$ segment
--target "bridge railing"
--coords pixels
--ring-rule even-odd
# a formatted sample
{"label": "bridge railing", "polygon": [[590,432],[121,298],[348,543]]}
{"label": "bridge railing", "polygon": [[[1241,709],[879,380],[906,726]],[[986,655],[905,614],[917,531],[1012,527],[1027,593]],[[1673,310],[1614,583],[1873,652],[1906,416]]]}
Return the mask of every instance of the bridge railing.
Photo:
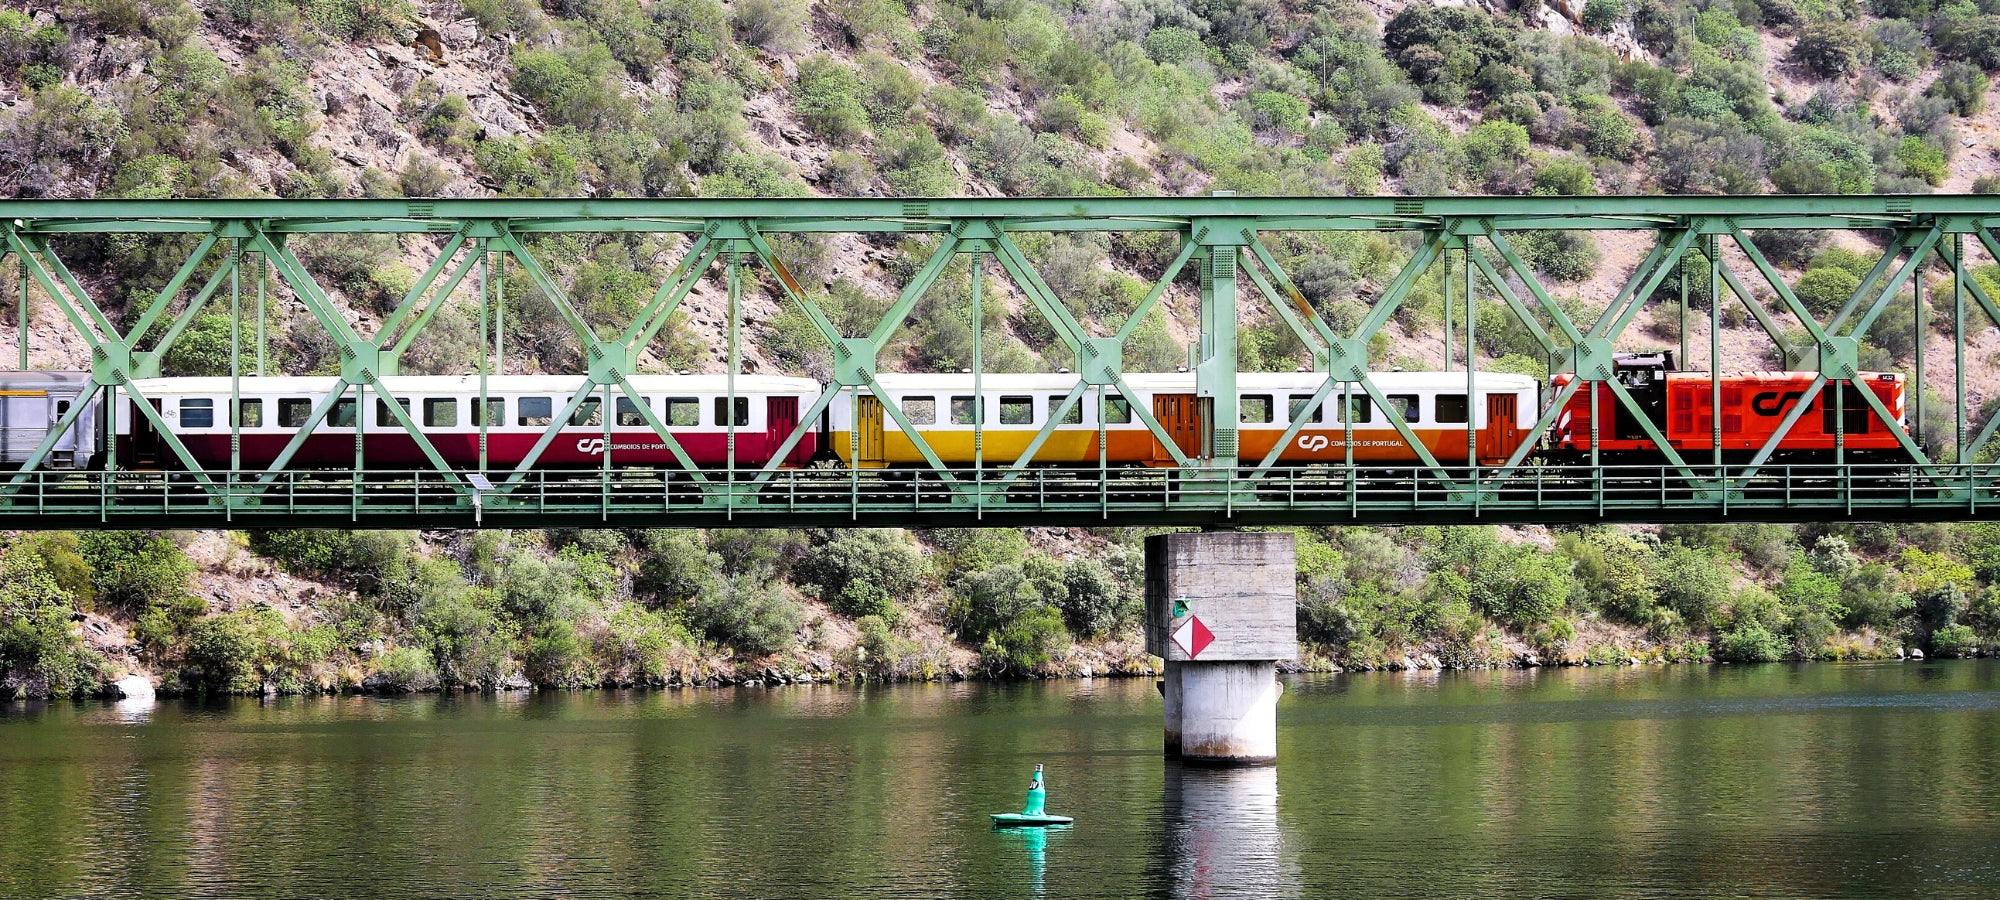
{"label": "bridge railing", "polygon": [[352,472],[33,472],[0,502],[0,527],[143,527],[164,516],[193,525],[261,527],[348,522],[413,527],[571,523],[666,526],[853,524],[885,525],[994,524],[1039,521],[1091,524],[1202,524],[1631,521],[1744,519],[1783,520],[1857,514],[1889,519],[1982,517],[2000,506],[2000,465],[1770,465],[1752,473],[1729,467],[1615,466],[1532,467],[1504,474],[1478,467],[1414,468],[1304,467],[1267,470],[1047,468],[955,470],[950,480],[922,470],[788,470],[760,480],[757,470],[699,472],[645,468],[529,472],[511,484],[497,474],[416,470]]}

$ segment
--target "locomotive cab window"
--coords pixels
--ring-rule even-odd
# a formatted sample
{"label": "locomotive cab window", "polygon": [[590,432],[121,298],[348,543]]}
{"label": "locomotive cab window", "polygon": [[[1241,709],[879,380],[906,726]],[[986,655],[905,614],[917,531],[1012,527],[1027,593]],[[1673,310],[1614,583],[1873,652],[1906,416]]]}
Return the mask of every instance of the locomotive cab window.
{"label": "locomotive cab window", "polygon": [[553,422],[553,398],[544,397],[521,397],[517,403],[517,424],[521,426],[547,426]]}
{"label": "locomotive cab window", "polygon": [[1273,395],[1242,395],[1239,400],[1239,424],[1269,424],[1272,419]]}
{"label": "locomotive cab window", "polygon": [[616,425],[620,427],[642,427],[647,424],[645,418],[640,409],[629,397],[618,397],[615,404],[616,414]]}
{"label": "locomotive cab window", "polygon": [[[387,427],[401,427],[385,400],[379,399],[375,403],[377,425]],[[410,412],[412,401],[408,398],[397,398],[396,402],[402,407],[406,416]]]}
{"label": "locomotive cab window", "polygon": [[927,396],[913,396],[901,398],[900,407],[904,416],[914,426],[928,426],[937,424],[937,403],[935,397]]}
{"label": "locomotive cab window", "polygon": [[974,398],[969,396],[953,396],[950,402],[951,423],[958,425],[966,425],[975,424],[977,417],[977,405]]}
{"label": "locomotive cab window", "polygon": [[1288,421],[1299,421],[1303,418],[1307,423],[1317,423],[1323,420],[1327,404],[1324,402],[1312,411],[1312,415],[1308,417],[1303,414],[1312,401],[1312,395],[1295,395],[1289,396]]}
{"label": "locomotive cab window", "polygon": [[569,422],[569,426],[597,426],[602,424],[601,411],[602,402],[600,398],[593,397],[585,399],[571,416]]}
{"label": "locomotive cab window", "polygon": [[1120,396],[1119,398],[1106,398],[1104,402],[1105,424],[1129,424],[1132,420],[1131,408],[1129,402]]}
{"label": "locomotive cab window", "polygon": [[686,397],[669,397],[666,402],[667,417],[666,424],[673,427],[699,427],[699,402],[696,398]]}
{"label": "locomotive cab window", "polygon": [[456,398],[426,398],[423,405],[423,424],[428,427],[456,427],[458,423],[458,402]]}
{"label": "locomotive cab window", "polygon": [[[735,399],[735,407],[734,426],[745,426],[749,424],[749,398],[739,397]],[[716,397],[714,403],[715,425],[722,426],[728,424],[725,420],[728,418],[729,398],[725,397]]]}
{"label": "locomotive cab window", "polygon": [[182,427],[193,428],[206,428],[214,426],[214,400],[205,398],[183,398],[179,404],[180,419]]}
{"label": "locomotive cab window", "polygon": [[1000,400],[999,421],[1001,425],[1034,425],[1034,409],[1033,398],[1029,396],[1002,396]]}
{"label": "locomotive cab window", "polygon": [[488,398],[485,407],[486,415],[481,417],[479,403],[475,400],[471,403],[472,417],[471,425],[484,426],[490,424],[503,426],[506,419],[504,398]]}
{"label": "locomotive cab window", "polygon": [[1434,402],[1434,421],[1438,423],[1468,423],[1468,406],[1466,394],[1438,394]]}
{"label": "locomotive cab window", "polygon": [[278,401],[278,423],[281,427],[296,428],[304,426],[310,417],[313,406],[312,400],[304,398],[283,398]]}
{"label": "locomotive cab window", "polygon": [[244,399],[237,402],[236,426],[255,428],[263,426],[263,401],[259,399]]}
{"label": "locomotive cab window", "polygon": [[1414,424],[1422,422],[1421,410],[1418,395],[1410,394],[1394,394],[1386,396],[1389,408],[1398,412],[1407,423]]}
{"label": "locomotive cab window", "polygon": [[[1067,415],[1062,416],[1059,424],[1070,425],[1077,425],[1082,423],[1082,416],[1083,400],[1072,405]],[[1048,415],[1054,417],[1061,409],[1065,396],[1050,396],[1047,403]]]}
{"label": "locomotive cab window", "polygon": [[356,427],[358,415],[356,401],[350,398],[336,400],[327,419],[327,423],[330,427],[343,428],[352,428]]}

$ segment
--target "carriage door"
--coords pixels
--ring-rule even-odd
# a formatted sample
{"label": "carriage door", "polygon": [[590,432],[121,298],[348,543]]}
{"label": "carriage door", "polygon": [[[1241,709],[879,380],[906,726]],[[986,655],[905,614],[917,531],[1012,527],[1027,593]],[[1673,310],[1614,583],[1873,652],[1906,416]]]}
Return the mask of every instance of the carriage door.
{"label": "carriage door", "polygon": [[[1195,458],[1202,455],[1204,409],[1205,405],[1193,394],[1162,394],[1154,394],[1153,409],[1155,418],[1185,456]],[[1153,460],[1156,464],[1172,464],[1173,457],[1155,436]]]}
{"label": "carriage door", "polygon": [[859,449],[855,464],[857,468],[870,467],[880,467],[884,465],[884,413],[879,399],[873,396],[861,396],[856,399],[855,427],[858,434]]}
{"label": "carriage door", "polygon": [[1486,426],[1480,433],[1478,453],[1481,458],[1505,458],[1512,453],[1519,439],[1520,430],[1517,419],[1517,406],[1518,398],[1515,394],[1493,393],[1487,395]]}
{"label": "carriage door", "polygon": [[[798,417],[798,397],[772,397],[767,399],[767,425],[765,454],[775,454],[796,426]],[[802,439],[785,462],[792,464],[801,464],[810,453]]]}
{"label": "carriage door", "polygon": [[[132,437],[133,466],[137,468],[158,468],[160,464],[160,451],[161,441],[151,419],[138,412],[128,400],[128,415],[131,419]],[[161,407],[161,399],[147,400],[157,412]]]}

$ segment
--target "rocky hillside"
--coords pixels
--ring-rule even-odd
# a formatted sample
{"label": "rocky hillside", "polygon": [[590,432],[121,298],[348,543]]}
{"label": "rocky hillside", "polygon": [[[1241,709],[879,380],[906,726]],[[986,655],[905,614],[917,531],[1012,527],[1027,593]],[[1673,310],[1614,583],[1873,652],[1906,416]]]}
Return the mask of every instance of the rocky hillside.
{"label": "rocky hillside", "polygon": [[[675,196],[1524,193],[1985,191],[1998,189],[1991,70],[2000,64],[2000,8],[1970,2],[1801,0],[1525,2],[1516,6],[1312,0],[906,2],[902,0],[483,0],[414,4],[393,0],[62,0],[0,10],[0,193],[25,197]],[[0,682],[22,695],[79,693],[129,669],[181,690],[312,690],[362,686],[640,683],[1145,669],[1134,636],[1133,532],[681,533],[677,532],[21,535],[0,554]],[[2000,624],[1995,537],[1981,528],[1302,530],[1302,632],[1329,665],[1455,665],[1976,651]],[[1084,236],[1030,241],[1025,251],[1096,328],[1118,326],[1170,250],[1145,239]],[[680,256],[674,238],[545,239],[536,250],[598,322],[630,315]],[[871,322],[910,271],[905,247],[847,238],[788,240],[780,249],[839,317]],[[1410,251],[1395,237],[1349,233],[1278,241],[1277,251],[1313,304],[1344,322]],[[416,237],[299,241],[302,255],[358,322],[386,313],[438,246]],[[1646,248],[1635,235],[1524,236],[1530,260],[1575,309],[1602,306]],[[1877,234],[1778,235],[1768,249],[1815,308],[1836,306],[1880,253]],[[186,247],[162,239],[70,242],[58,248],[113,311],[175,267]],[[823,374],[827,363],[801,316],[753,284],[748,369]],[[564,372],[577,361],[548,305],[515,278],[509,368]],[[655,369],[720,367],[720,291],[711,279],[650,355]],[[1435,368],[1442,296],[1433,270],[1378,349],[1385,364]],[[1136,333],[1127,364],[1165,367],[1182,358],[1194,317],[1185,284]],[[957,369],[970,337],[936,306],[892,350],[909,370]],[[1027,314],[992,318],[987,359],[1001,370],[1052,370],[1051,335]],[[407,361],[413,371],[457,371],[478,349],[462,303],[441,315]],[[1539,374],[1541,362],[1497,303],[1479,300],[1482,365]],[[270,323],[284,372],[323,370],[329,348],[301,313],[279,311]],[[205,316],[166,360],[170,373],[215,373],[226,319]],[[1246,320],[1245,366],[1289,370],[1300,351],[1276,322]],[[38,367],[79,367],[82,344],[43,314],[30,338]],[[1866,348],[1871,366],[1908,368],[1916,330],[1908,321],[1880,325]],[[1723,366],[1770,365],[1753,323],[1729,311]],[[1676,341],[1677,317],[1653,314],[1624,338],[1634,348]],[[2000,392],[1992,365],[1967,379],[1976,404]],[[947,275],[931,303],[968,290],[962,268]],[[2000,352],[2000,330],[1979,328],[1976,359]],[[996,306],[1022,305],[992,278]]]}

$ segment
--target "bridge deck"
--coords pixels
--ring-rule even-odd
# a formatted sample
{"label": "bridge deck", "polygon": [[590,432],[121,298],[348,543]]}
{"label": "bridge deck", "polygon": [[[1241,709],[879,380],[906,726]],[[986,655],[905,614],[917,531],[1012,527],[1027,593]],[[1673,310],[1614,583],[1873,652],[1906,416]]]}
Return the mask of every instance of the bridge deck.
{"label": "bridge deck", "polygon": [[484,480],[430,471],[370,472],[359,480],[344,472],[293,472],[262,482],[258,473],[205,472],[206,486],[190,473],[34,473],[0,509],[0,528],[267,527],[433,528],[591,526],[602,527],[1007,526],[1011,525],[1240,526],[1287,524],[1400,524],[1848,520],[1966,520],[1988,518],[2000,507],[2000,465],[1952,466],[1852,465],[1844,466],[1768,466],[1755,473],[1695,467],[1692,480],[1673,467],[1532,467],[1504,477],[1491,470],[1353,470],[1323,467],[1274,470],[1257,479],[1247,473],[1160,469],[954,470],[949,481],[932,472],[782,471],[759,484],[755,472],[689,474],[656,470],[536,472],[510,485],[499,472]]}

